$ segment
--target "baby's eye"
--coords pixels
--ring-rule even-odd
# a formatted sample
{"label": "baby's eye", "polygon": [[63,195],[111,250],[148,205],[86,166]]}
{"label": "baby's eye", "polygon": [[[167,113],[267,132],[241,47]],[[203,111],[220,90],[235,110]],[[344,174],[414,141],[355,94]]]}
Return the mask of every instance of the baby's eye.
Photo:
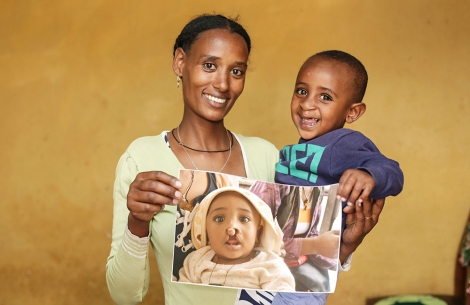
{"label": "baby's eye", "polygon": [[306,92],[308,91],[302,88],[298,88],[294,91],[298,94],[304,96],[306,96],[308,92]]}
{"label": "baby's eye", "polygon": [[216,222],[223,222],[224,221],[224,217],[222,216],[215,216],[213,220]]}
{"label": "baby's eye", "polygon": [[250,221],[250,218],[246,216],[242,216],[241,218],[240,216],[240,221],[244,223],[246,223]]}
{"label": "baby's eye", "polygon": [[232,70],[232,74],[234,74],[236,76],[243,76],[245,73],[245,71],[238,69],[234,69]]}
{"label": "baby's eye", "polygon": [[320,97],[321,100],[328,101],[332,101],[331,95],[330,97],[328,94],[321,94]]}

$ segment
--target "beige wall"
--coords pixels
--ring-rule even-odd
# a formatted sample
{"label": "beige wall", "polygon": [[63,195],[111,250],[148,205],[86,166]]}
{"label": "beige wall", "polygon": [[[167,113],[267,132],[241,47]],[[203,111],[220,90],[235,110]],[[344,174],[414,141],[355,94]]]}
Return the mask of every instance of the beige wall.
{"label": "beige wall", "polygon": [[[359,0],[233,1],[227,4],[216,1],[23,1],[3,0],[0,5],[0,112],[2,212],[0,218],[0,304],[111,304],[105,282],[105,264],[109,249],[112,212],[112,187],[116,162],[129,143],[138,136],[154,134],[175,127],[181,118],[181,97],[171,67],[171,50],[175,37],[188,20],[199,13],[215,11],[232,15],[238,14],[252,37],[254,46],[245,90],[226,122],[230,129],[244,134],[264,137],[279,146],[297,141],[297,135],[289,116],[289,103],[297,70],[307,56],[325,49],[342,49],[359,57],[369,70],[370,81],[365,101],[368,105],[367,114],[352,126],[368,135],[386,155],[399,161],[405,173],[405,189],[399,197],[389,199],[379,224],[356,253],[351,272],[341,274],[336,292],[327,304],[364,304],[366,297],[403,293],[453,293],[454,263],[460,235],[469,211],[468,183],[470,140],[470,99],[470,3],[464,0],[394,1]],[[146,304],[161,304],[159,283],[155,273],[151,289]]]}

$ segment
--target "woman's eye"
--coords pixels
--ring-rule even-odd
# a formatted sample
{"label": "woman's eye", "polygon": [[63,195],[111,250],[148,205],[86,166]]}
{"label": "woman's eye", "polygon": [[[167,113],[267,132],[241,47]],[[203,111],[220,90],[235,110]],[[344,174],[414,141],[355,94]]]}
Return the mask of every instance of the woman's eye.
{"label": "woman's eye", "polygon": [[209,70],[211,70],[215,68],[215,65],[212,63],[205,63],[203,64],[204,68],[205,68]]}
{"label": "woman's eye", "polygon": [[217,222],[223,222],[224,221],[224,217],[222,216],[216,216],[215,218],[214,216],[214,221]]}
{"label": "woman's eye", "polygon": [[232,70],[232,74],[234,74],[236,76],[242,76],[244,75],[244,71],[239,69],[234,69]]}
{"label": "woman's eye", "polygon": [[328,101],[332,101],[331,95],[330,97],[328,94],[321,94],[320,97],[321,100]]}
{"label": "woman's eye", "polygon": [[307,95],[307,90],[306,90],[302,88],[297,88],[296,91],[297,94],[305,96]]}
{"label": "woman's eye", "polygon": [[250,221],[250,218],[245,216],[241,216],[243,217],[240,217],[240,221],[244,223],[246,223]]}

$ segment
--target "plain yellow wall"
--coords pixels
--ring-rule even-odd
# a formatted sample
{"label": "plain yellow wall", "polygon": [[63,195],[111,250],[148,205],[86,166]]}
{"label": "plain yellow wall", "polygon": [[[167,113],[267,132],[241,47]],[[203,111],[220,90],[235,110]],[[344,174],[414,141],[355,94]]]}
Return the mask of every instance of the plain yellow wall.
{"label": "plain yellow wall", "polygon": [[[226,120],[229,129],[244,134],[264,137],[279,146],[297,141],[297,134],[290,120],[289,105],[297,70],[309,54],[328,49],[343,49],[362,60],[369,72],[370,80],[365,100],[368,106],[366,114],[351,127],[367,134],[386,155],[399,161],[405,174],[405,189],[399,197],[388,199],[379,224],[355,253],[352,271],[340,275],[337,292],[329,298],[328,304],[364,304],[367,297],[404,293],[453,293],[454,265],[459,241],[470,206],[469,184],[470,112],[470,2],[464,0],[390,1],[363,0],[233,1],[77,1],[25,1],[3,0],[0,4],[0,134],[1,140],[0,287],[0,304],[111,304],[105,281],[105,264],[109,250],[112,213],[112,188],[117,160],[133,139],[175,127],[181,119],[181,95],[171,68],[173,41],[189,18],[204,12],[217,12],[234,16],[239,14],[254,43],[244,93]],[[154,263],[152,285],[145,304],[163,304]]]}

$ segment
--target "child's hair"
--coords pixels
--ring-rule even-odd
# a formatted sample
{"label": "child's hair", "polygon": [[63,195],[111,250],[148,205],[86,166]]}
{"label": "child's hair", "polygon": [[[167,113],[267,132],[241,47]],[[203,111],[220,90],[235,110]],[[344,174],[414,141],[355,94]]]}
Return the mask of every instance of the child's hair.
{"label": "child's hair", "polygon": [[328,50],[317,53],[309,58],[307,61],[316,58],[322,58],[328,60],[334,60],[346,64],[354,70],[355,75],[354,82],[356,90],[354,97],[354,103],[361,102],[365,94],[366,89],[368,81],[368,75],[366,70],[363,64],[355,57],[348,53],[342,51],[336,50]]}
{"label": "child's hair", "polygon": [[245,40],[249,55],[251,48],[251,39],[246,31],[237,21],[237,19],[233,19],[217,14],[203,14],[190,21],[183,29],[177,38],[174,45],[173,54],[174,54],[177,48],[181,47],[186,52],[190,51],[191,46],[201,33],[213,29],[226,29],[238,34]]}

